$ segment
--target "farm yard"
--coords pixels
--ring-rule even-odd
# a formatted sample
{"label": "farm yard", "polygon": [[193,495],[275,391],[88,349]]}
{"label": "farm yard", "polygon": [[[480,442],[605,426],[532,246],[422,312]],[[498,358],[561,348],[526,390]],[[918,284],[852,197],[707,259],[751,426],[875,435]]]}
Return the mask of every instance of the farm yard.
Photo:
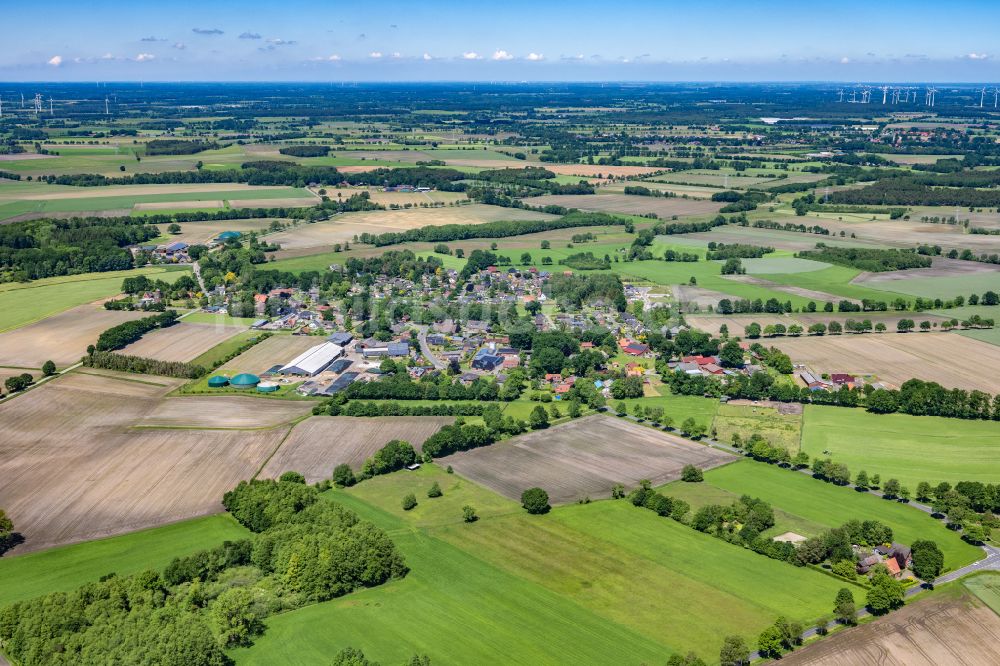
{"label": "farm yard", "polygon": [[[254,473],[283,439],[288,427],[255,430],[172,428],[131,428],[159,406],[167,392],[180,383],[172,379],[74,372],[52,381],[12,401],[0,405],[0,417],[5,425],[5,435],[0,445],[0,505],[18,517],[18,528],[25,538],[17,553],[114,535],[220,511],[222,493]],[[210,410],[214,406],[210,399],[200,405],[188,404],[190,410]]]}
{"label": "farm yard", "polygon": [[786,656],[781,663],[793,666],[860,666],[877,663],[881,666],[936,666],[942,664],[953,664],[957,666],[988,666],[1000,662],[1000,616],[963,588],[959,587],[909,605],[887,617],[839,633]]}
{"label": "farm yard", "polygon": [[122,349],[120,353],[165,361],[188,362],[235,335],[247,329],[237,326],[223,326],[201,323],[187,323],[182,320],[175,325],[150,332],[137,341]]}
{"label": "farm yard", "polygon": [[355,471],[359,471],[363,462],[389,441],[395,439],[410,442],[418,452],[424,441],[443,426],[452,423],[455,419],[447,417],[401,417],[390,419],[314,416],[296,425],[275,454],[267,462],[259,475],[263,478],[278,478],[285,471],[293,470],[302,473],[309,484],[330,478],[334,467],[343,463],[349,464]]}
{"label": "farm yard", "polygon": [[[790,356],[793,363],[807,365],[818,373],[845,373],[876,376],[880,380],[896,386],[912,378],[937,382],[947,388],[977,389],[991,393],[1000,392],[1000,348],[954,333],[928,332],[899,334],[895,333],[829,336],[782,337],[769,340],[767,344],[778,348]],[[970,364],[956,359],[976,358],[976,363]]]}
{"label": "farm yard", "polygon": [[610,496],[611,487],[617,482],[632,486],[645,477],[659,484],[680,476],[681,468],[687,464],[708,468],[731,461],[731,455],[643,426],[605,415],[592,415],[551,428],[516,437],[485,448],[456,453],[441,460],[442,464],[453,466],[456,472],[505,496],[516,499],[525,489],[535,486],[546,488],[553,502],[566,503],[587,497],[596,498]]}
{"label": "farm yard", "polygon": [[845,463],[853,473],[864,468],[869,474],[880,473],[883,479],[896,478],[912,491],[921,480],[936,484],[944,480],[953,484],[961,480],[991,483],[1000,477],[1000,424],[990,421],[960,420],[929,416],[911,416],[898,414],[880,415],[854,409],[808,405],[805,410],[801,449],[813,457],[824,455],[825,450],[836,462]]}
{"label": "farm yard", "polygon": [[51,360],[60,368],[76,363],[86,354],[87,347],[95,342],[101,332],[113,326],[145,316],[141,311],[109,311],[96,304],[85,304],[12,330],[0,334],[0,366],[12,366],[38,368],[47,360]]}

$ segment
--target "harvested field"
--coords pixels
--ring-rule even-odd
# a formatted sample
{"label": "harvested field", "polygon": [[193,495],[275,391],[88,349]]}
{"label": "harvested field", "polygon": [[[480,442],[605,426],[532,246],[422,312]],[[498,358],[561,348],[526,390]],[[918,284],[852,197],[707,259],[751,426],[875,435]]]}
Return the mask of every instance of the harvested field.
{"label": "harvested field", "polygon": [[820,301],[824,301],[837,302],[841,300],[847,300],[856,303],[860,303],[860,300],[847,298],[815,290],[781,284],[767,279],[745,275],[728,275],[723,277],[726,279],[738,282],[765,287],[772,290],[813,300]]}
{"label": "harvested field", "polygon": [[[53,188],[49,186],[34,193],[20,194],[16,199],[27,200],[48,200],[102,198],[180,194],[224,191],[229,193],[238,192],[246,192],[248,197],[256,191],[267,191],[286,190],[291,194],[298,192],[295,188],[276,186],[257,186],[234,183],[179,183],[177,184],[117,185],[95,188],[77,187]],[[261,206],[268,205],[255,198],[255,205]],[[198,201],[198,208],[204,202]],[[176,202],[171,202],[176,207]]]}
{"label": "harvested field", "polygon": [[0,162],[49,159],[54,159],[58,156],[52,155],[48,155],[36,153],[15,153],[13,154],[0,154]]}
{"label": "harvested field", "polygon": [[[177,234],[170,234],[171,240],[186,242],[190,244],[207,244],[216,239],[223,231],[237,231],[244,235],[254,231],[259,233],[268,229],[272,219],[261,219],[185,222],[181,224],[181,232]],[[168,224],[157,225],[163,235],[167,235]]]}
{"label": "harvested field", "polygon": [[[718,335],[721,325],[726,325],[731,335],[742,335],[746,326],[756,321],[762,328],[772,324],[781,324],[787,327],[793,324],[799,324],[805,329],[816,323],[828,324],[833,321],[843,323],[848,320],[860,321],[869,320],[874,324],[884,323],[889,331],[895,331],[899,319],[913,319],[913,313],[898,314],[873,312],[849,313],[818,313],[799,313],[780,315],[762,313],[741,315],[690,315],[686,317],[687,323],[694,328]],[[948,317],[921,313],[920,320],[928,320],[932,322],[944,322]],[[766,346],[770,345],[770,339],[759,341]]]}
{"label": "harvested field", "polygon": [[346,463],[358,471],[364,461],[390,440],[397,439],[409,442],[419,451],[424,441],[443,426],[455,422],[453,417],[415,417],[371,418],[314,416],[295,426],[292,432],[261,472],[262,478],[276,478],[286,471],[292,470],[302,473],[309,484],[330,478],[333,470],[338,464]]}
{"label": "harvested field", "polygon": [[134,424],[142,427],[196,428],[269,428],[287,423],[310,412],[312,403],[306,402],[279,400],[259,400],[249,397],[220,395],[199,397],[172,397],[162,400]]}
{"label": "harvested field", "polygon": [[[903,280],[967,276],[976,276],[982,274],[993,274],[1000,273],[1000,265],[953,259],[942,257],[933,257],[931,268],[922,268],[872,273],[864,271],[853,279],[851,283],[873,285],[877,288],[893,290],[896,282]],[[982,275],[985,280],[994,275]]]}
{"label": "harvested field", "polygon": [[441,459],[440,465],[451,465],[456,472],[507,497],[518,500],[525,489],[535,486],[545,488],[553,503],[567,503],[586,497],[596,498],[609,497],[614,483],[636,484],[640,479],[650,479],[656,486],[678,478],[684,465],[691,464],[707,469],[732,461],[735,457],[727,453],[714,449],[628,421],[605,415],[592,415],[544,430],[523,435],[482,448],[458,453]]}
{"label": "harvested field", "polygon": [[874,663],[883,666],[938,666],[943,664],[969,666],[992,666],[1000,662],[1000,617],[972,595],[962,591],[919,601],[866,625],[850,629],[784,656],[780,663],[792,666],[867,666]]}
{"label": "harvested field", "polygon": [[322,248],[331,246],[335,243],[353,242],[354,236],[363,233],[377,234],[402,231],[425,226],[437,226],[449,224],[476,224],[504,220],[521,220],[554,219],[555,216],[529,211],[497,207],[483,204],[473,204],[456,207],[430,209],[416,208],[400,210],[384,210],[350,213],[336,217],[328,221],[303,225],[268,237],[269,242],[281,244],[282,250],[276,254],[278,259],[290,257],[295,250],[305,248]]}
{"label": "harvested field", "polygon": [[671,285],[670,287],[677,302],[683,304],[695,304],[700,308],[715,307],[721,299],[734,298],[731,294],[729,294],[700,287],[687,285]]}
{"label": "harvested field", "polygon": [[40,368],[45,361],[50,359],[60,368],[76,363],[85,355],[87,346],[94,343],[101,332],[115,325],[146,316],[144,312],[110,311],[92,304],[78,306],[28,325],[0,334],[0,365]]}
{"label": "harvested field", "polygon": [[706,215],[717,213],[724,204],[706,200],[675,198],[659,198],[620,194],[596,194],[594,195],[547,195],[523,199],[527,203],[534,205],[559,205],[580,210],[639,215],[652,212],[663,218],[670,219],[671,216]]}
{"label": "harvested field", "polygon": [[[859,241],[867,241],[892,247],[911,248],[919,244],[940,245],[945,250],[970,248],[975,254],[1000,252],[1000,237],[980,234],[967,234],[962,226],[955,225],[923,223],[912,221],[880,219],[873,221],[842,221],[832,217],[814,217],[810,215],[805,218],[792,218],[804,224],[817,224],[829,229],[833,235],[843,231],[848,235],[854,233]],[[847,220],[849,215],[845,213],[842,217]],[[822,215],[830,216],[835,214],[826,213]]]}
{"label": "harvested field", "polygon": [[642,176],[663,171],[662,168],[639,166],[631,166],[627,165],[621,166],[570,164],[551,164],[545,163],[544,168],[557,174],[586,177],[626,176],[627,177]]}
{"label": "harvested field", "polygon": [[[788,354],[794,363],[804,363],[818,373],[844,372],[864,375],[873,374],[881,380],[897,386],[912,378],[937,382],[947,388],[977,389],[993,393],[1000,392],[1000,347],[953,333],[930,332],[926,333],[849,335],[793,338],[775,338],[767,342]],[[974,363],[957,361],[954,359],[975,359]]]}
{"label": "harvested field", "polygon": [[188,323],[182,321],[175,325],[150,332],[137,341],[122,349],[120,353],[167,361],[188,362],[246,328],[242,326]]}
{"label": "harvested field", "polygon": [[0,501],[27,541],[16,549],[16,553],[108,536],[220,511],[222,494],[240,480],[251,476],[284,438],[288,427],[263,430],[134,429],[130,427],[158,407],[165,394],[181,382],[172,379],[107,373],[73,372],[0,406],[0,420],[5,424],[5,435],[0,442]]}
{"label": "harvested field", "polygon": [[259,374],[278,364],[284,364],[292,360],[297,356],[308,349],[323,342],[325,338],[309,336],[283,335],[274,335],[254,346],[242,354],[224,364],[213,373],[226,375],[231,377],[242,372]]}

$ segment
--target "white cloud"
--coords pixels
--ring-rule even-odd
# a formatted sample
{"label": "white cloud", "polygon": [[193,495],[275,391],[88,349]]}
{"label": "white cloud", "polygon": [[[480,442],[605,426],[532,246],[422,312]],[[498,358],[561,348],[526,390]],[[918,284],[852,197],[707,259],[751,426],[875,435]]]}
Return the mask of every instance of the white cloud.
{"label": "white cloud", "polygon": [[146,53],[140,53],[135,57],[136,62],[145,62],[149,61],[154,60],[156,56],[152,54]]}
{"label": "white cloud", "polygon": [[840,64],[848,64],[852,61],[846,56],[845,56],[840,59]]}
{"label": "white cloud", "polygon": [[183,50],[186,49],[186,45],[184,43],[180,42],[175,42],[177,43],[174,43],[172,48],[179,50]]}
{"label": "white cloud", "polygon": [[394,52],[390,55],[394,59],[399,59],[402,57],[400,52]]}
{"label": "white cloud", "polygon": [[369,54],[370,58],[374,59],[378,59],[382,58],[383,54],[382,53],[377,51],[374,51]]}
{"label": "white cloud", "polygon": [[478,60],[482,58],[479,54],[473,51],[469,51],[462,54],[462,58],[466,60]]}
{"label": "white cloud", "polygon": [[526,60],[533,61],[540,61],[544,59],[544,55],[539,53],[535,53],[531,52],[526,56]]}
{"label": "white cloud", "polygon": [[331,54],[327,59],[327,60],[332,62],[336,62],[341,60],[341,56],[337,54]]}
{"label": "white cloud", "polygon": [[434,59],[435,58],[428,53],[426,51],[421,58],[425,61],[430,61]]}
{"label": "white cloud", "polygon": [[582,54],[575,54],[577,55],[561,56],[561,60],[570,60],[581,61],[586,57]]}
{"label": "white cloud", "polygon": [[966,57],[971,60],[987,60],[989,57],[989,55],[985,53],[980,53],[970,52]]}
{"label": "white cloud", "polygon": [[515,57],[505,50],[499,49],[494,52],[492,56],[492,60],[497,61],[504,61],[511,60]]}
{"label": "white cloud", "polygon": [[59,55],[55,55],[47,61],[47,64],[54,67],[59,67],[63,62],[63,58]]}
{"label": "white cloud", "polygon": [[101,57],[102,60],[113,60],[114,58],[113,53],[112,55],[109,51],[108,53],[106,53],[102,56]]}

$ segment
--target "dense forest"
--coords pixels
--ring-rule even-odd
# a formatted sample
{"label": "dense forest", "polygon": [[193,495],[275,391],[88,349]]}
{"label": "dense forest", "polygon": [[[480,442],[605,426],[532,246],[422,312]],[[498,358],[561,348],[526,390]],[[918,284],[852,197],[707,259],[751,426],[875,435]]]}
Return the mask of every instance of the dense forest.
{"label": "dense forest", "polygon": [[135,264],[128,246],[146,242],[159,235],[159,230],[142,218],[75,218],[68,220],[35,220],[15,222],[0,226],[0,281],[22,281],[77,273],[115,271],[133,268]]}
{"label": "dense forest", "polygon": [[820,243],[815,250],[800,251],[795,256],[855,268],[865,271],[876,272],[884,272],[916,268],[927,268],[931,266],[932,258],[913,251],[894,249],[878,249],[847,247],[830,247]]}

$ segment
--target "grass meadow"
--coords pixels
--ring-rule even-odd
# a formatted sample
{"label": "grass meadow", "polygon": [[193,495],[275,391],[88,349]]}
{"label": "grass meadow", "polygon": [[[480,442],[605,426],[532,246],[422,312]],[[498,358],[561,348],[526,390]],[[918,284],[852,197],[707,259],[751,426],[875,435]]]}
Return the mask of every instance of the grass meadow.
{"label": "grass meadow", "polygon": [[0,580],[5,581],[0,588],[0,606],[58,591],[69,591],[109,573],[126,575],[149,569],[162,570],[174,558],[219,545],[224,541],[246,538],[250,533],[226,513],[176,523],[115,537],[71,545],[23,555],[0,557]]}
{"label": "grass meadow", "polygon": [[918,510],[898,502],[884,500],[868,493],[863,493],[815,480],[808,475],[749,460],[745,460],[705,472],[705,482],[738,495],[746,494],[763,499],[784,512],[830,528],[839,526],[850,520],[877,519],[892,527],[895,539],[907,544],[919,539],[929,538],[936,541],[944,554],[946,570],[955,569],[977,560],[983,555],[980,549],[964,542],[957,533],[947,530],[941,522]]}
{"label": "grass meadow", "polygon": [[811,456],[821,456],[826,450],[835,461],[846,464],[853,474],[862,469],[870,474],[879,473],[883,479],[896,478],[912,491],[920,481],[927,481],[935,485],[943,480],[953,484],[959,480],[993,482],[1000,478],[1000,424],[992,421],[977,421],[928,416],[914,416],[899,414],[877,415],[862,410],[809,405],[805,407],[802,443],[802,449]]}
{"label": "grass meadow", "polygon": [[[404,580],[268,619],[268,631],[254,647],[232,653],[240,664],[291,664],[286,646],[294,642],[300,649],[294,660],[321,660],[348,644],[363,649],[368,657],[387,663],[399,662],[414,653],[427,653],[436,664],[491,663],[660,663],[672,652],[695,650],[708,660],[717,654],[721,636],[736,632],[750,640],[779,614],[809,622],[828,610],[829,603],[842,583],[822,574],[766,559],[622,502],[607,501],[556,508],[547,516],[528,516],[515,503],[429,465],[416,473],[401,472],[327,494],[388,530],[404,554],[412,571]],[[461,521],[461,505],[475,505],[481,520],[470,525]],[[418,507],[405,513],[398,502],[408,491],[418,496]],[[440,481],[445,496],[427,500],[426,489],[433,480]]]}
{"label": "grass meadow", "polygon": [[151,278],[171,282],[187,272],[187,268],[153,266],[137,269],[99,273],[91,273],[42,279],[26,283],[0,283],[0,312],[4,312],[0,332],[14,329],[74,307],[120,293],[123,278],[138,275],[145,275]]}

